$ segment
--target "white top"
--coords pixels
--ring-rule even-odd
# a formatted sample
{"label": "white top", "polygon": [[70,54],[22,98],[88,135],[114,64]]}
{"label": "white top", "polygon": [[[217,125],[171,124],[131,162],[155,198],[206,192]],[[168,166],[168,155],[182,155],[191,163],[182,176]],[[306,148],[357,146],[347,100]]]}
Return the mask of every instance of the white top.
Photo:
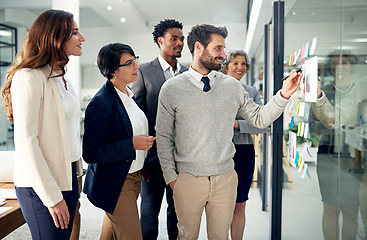
{"label": "white top", "polygon": [[[201,80],[201,79],[203,76],[192,68],[192,66],[191,65],[188,71],[189,73],[189,80],[197,87],[202,90],[203,90],[204,84]],[[215,82],[216,78],[216,71],[211,71],[205,76],[208,77],[210,81],[209,82],[210,87],[212,88]]]}
{"label": "white top", "polygon": [[180,73],[181,67],[180,65],[177,61],[176,64],[176,70],[174,73],[173,69],[165,59],[160,55],[158,55],[158,59],[161,66],[166,80],[167,80]]}
{"label": "white top", "polygon": [[[148,135],[148,121],[144,113],[138,106],[132,97],[133,97],[133,93],[127,86],[126,88],[128,96],[116,88],[115,88],[126,110],[130,120],[132,127],[133,132],[133,136],[135,136],[143,134]],[[133,161],[129,171],[129,173],[133,173],[142,169],[147,153],[147,151],[141,150],[136,150],[136,159]]]}
{"label": "white top", "polygon": [[65,87],[62,77],[56,77],[49,80],[55,80],[57,84],[62,100],[62,103],[64,108],[66,123],[67,130],[70,147],[71,161],[73,162],[78,161],[81,157],[81,153],[80,130],[80,113],[81,113],[79,100],[71,83],[64,74],[67,90]]}

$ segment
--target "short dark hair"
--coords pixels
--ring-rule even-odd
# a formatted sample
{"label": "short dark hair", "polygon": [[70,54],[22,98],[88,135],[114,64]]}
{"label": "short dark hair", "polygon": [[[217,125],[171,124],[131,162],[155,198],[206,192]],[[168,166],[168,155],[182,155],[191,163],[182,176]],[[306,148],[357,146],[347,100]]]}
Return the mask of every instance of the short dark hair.
{"label": "short dark hair", "polygon": [[153,36],[154,42],[159,46],[158,42],[158,38],[161,37],[163,37],[167,30],[167,29],[172,28],[178,28],[182,30],[183,26],[182,23],[179,22],[173,19],[166,19],[154,26],[154,30],[152,34]]}
{"label": "short dark hair", "polygon": [[120,61],[122,54],[122,53],[127,52],[131,54],[133,56],[135,56],[135,54],[131,47],[128,45],[120,43],[112,43],[102,47],[98,53],[97,62],[98,67],[102,75],[108,79],[110,79],[113,77],[112,73],[117,70],[119,65],[120,65]]}
{"label": "short dark hair", "polygon": [[358,58],[354,55],[348,50],[335,50],[328,54],[327,59],[325,66],[325,68],[332,76],[333,74],[330,67],[333,65],[335,65],[335,63],[332,63],[333,57],[337,57],[342,58],[344,57],[348,59],[348,60],[351,65],[359,63],[358,62]]}
{"label": "short dark hair", "polygon": [[202,25],[197,25],[193,27],[192,26],[191,32],[189,32],[187,39],[187,43],[190,51],[193,55],[194,51],[195,42],[200,42],[206,49],[207,45],[211,42],[211,34],[216,34],[221,35],[224,39],[227,37],[228,33],[226,27],[216,27],[212,25],[204,24],[200,24]]}

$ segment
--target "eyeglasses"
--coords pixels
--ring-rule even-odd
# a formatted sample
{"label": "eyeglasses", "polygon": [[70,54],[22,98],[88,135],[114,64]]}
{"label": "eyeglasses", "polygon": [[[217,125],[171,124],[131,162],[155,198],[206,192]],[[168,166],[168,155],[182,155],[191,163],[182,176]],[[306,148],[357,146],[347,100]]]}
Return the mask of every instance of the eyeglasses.
{"label": "eyeglasses", "polygon": [[125,64],[118,65],[118,67],[120,67],[129,66],[129,67],[133,66],[133,62],[138,63],[139,57],[140,56],[134,56],[134,59],[132,60],[127,61]]}

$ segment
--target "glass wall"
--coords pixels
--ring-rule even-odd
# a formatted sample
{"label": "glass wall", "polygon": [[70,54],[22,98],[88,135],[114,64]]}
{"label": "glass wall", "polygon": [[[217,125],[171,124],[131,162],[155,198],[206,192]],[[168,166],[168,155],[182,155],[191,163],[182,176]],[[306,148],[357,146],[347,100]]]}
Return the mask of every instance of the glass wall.
{"label": "glass wall", "polygon": [[[15,56],[16,50],[17,35],[16,29],[2,24],[0,24],[0,89],[4,85],[5,81],[5,77],[8,66],[12,63]],[[13,125],[7,121],[6,114],[2,110],[4,103],[1,97],[0,99],[0,109],[1,107],[0,114],[0,151],[9,150],[14,150],[13,135]]]}
{"label": "glass wall", "polygon": [[[305,76],[305,83],[294,95],[284,114],[284,135],[287,152],[284,163],[290,165],[290,176],[294,186],[292,190],[287,183],[283,185],[282,218],[282,239],[366,239],[367,227],[367,174],[365,170],[367,129],[366,121],[367,111],[367,0],[325,0],[298,1],[285,1],[285,30],[284,73],[288,74],[292,68],[302,68]],[[328,102],[320,110],[312,103],[316,97],[319,83]]]}

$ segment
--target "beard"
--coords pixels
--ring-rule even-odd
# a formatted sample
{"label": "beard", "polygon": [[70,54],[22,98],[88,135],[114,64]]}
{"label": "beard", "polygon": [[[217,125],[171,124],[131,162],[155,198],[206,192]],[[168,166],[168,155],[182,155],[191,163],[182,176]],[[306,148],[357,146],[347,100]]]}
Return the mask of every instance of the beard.
{"label": "beard", "polygon": [[211,70],[215,70],[217,71],[221,69],[221,63],[216,63],[217,58],[218,59],[223,60],[223,59],[219,57],[215,57],[211,56],[208,50],[206,49],[204,49],[204,50],[201,57],[200,55],[200,61],[203,66],[207,69],[211,71]]}

